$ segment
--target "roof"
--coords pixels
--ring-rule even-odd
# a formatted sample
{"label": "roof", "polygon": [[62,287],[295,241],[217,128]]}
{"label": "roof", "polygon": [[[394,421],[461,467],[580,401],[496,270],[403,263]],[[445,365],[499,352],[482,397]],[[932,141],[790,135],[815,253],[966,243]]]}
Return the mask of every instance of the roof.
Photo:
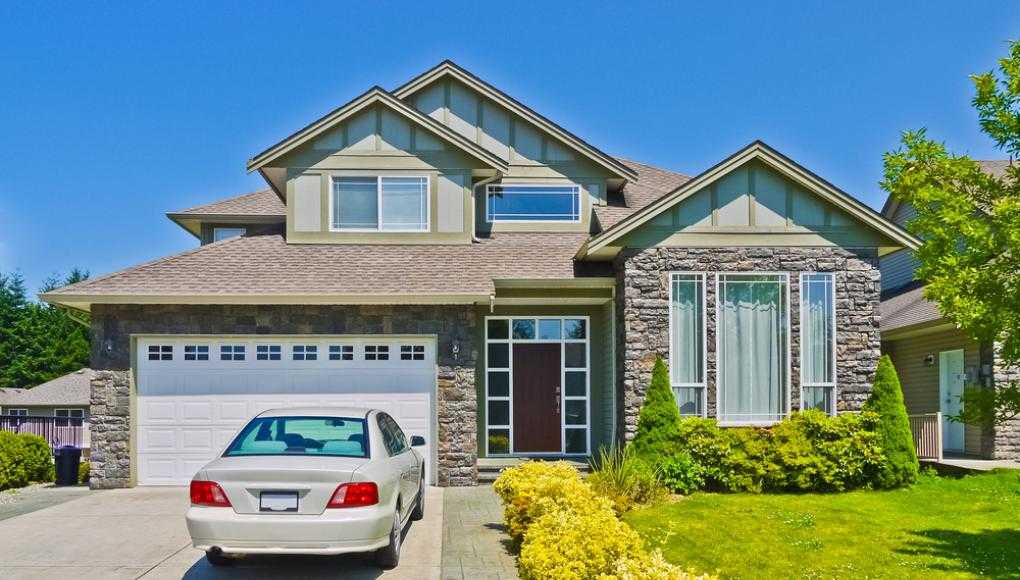
{"label": "roof", "polygon": [[285,218],[286,208],[284,203],[270,188],[260,190],[242,194],[218,200],[207,204],[196,206],[173,213],[172,215],[201,217],[210,216],[252,216]]}
{"label": "roof", "polygon": [[923,295],[924,286],[919,286],[884,299],[881,303],[880,308],[881,315],[880,330],[886,332],[907,327],[941,320],[942,316],[939,312],[937,304],[926,299]]}
{"label": "roof", "polygon": [[94,370],[84,368],[28,389],[0,389],[0,405],[7,407],[54,406],[86,407],[90,406],[91,390],[91,380],[94,375]]}
{"label": "roof", "polygon": [[583,233],[513,234],[502,234],[470,244],[437,245],[288,244],[282,234],[255,235],[232,238],[45,293],[43,300],[79,307],[93,303],[170,303],[201,298],[203,303],[344,303],[371,302],[376,303],[429,302],[438,303],[466,303],[486,299],[495,289],[494,279],[556,279],[612,275],[603,264],[574,263],[572,256],[588,236]]}
{"label": "roof", "polygon": [[595,212],[603,229],[607,229],[647,205],[671,192],[690,180],[690,176],[642,163],[622,158],[617,159],[637,174],[637,182],[627,182],[618,197],[614,196],[609,199],[608,205],[595,207]]}

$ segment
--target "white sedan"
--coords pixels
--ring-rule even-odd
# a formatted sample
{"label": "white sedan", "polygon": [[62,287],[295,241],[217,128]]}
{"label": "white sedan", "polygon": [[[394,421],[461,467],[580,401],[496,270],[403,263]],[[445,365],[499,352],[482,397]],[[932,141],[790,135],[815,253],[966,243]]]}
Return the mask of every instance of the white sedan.
{"label": "white sedan", "polygon": [[190,487],[191,507],[185,516],[194,547],[205,550],[208,561],[215,566],[230,564],[235,556],[246,554],[333,554],[375,551],[376,562],[385,568],[398,565],[402,533],[407,522],[423,518],[425,497],[423,459],[415,448],[426,444],[420,435],[408,439],[392,417],[380,410],[319,407],[278,409],[262,412],[242,428],[220,457],[207,464],[195,475]]}

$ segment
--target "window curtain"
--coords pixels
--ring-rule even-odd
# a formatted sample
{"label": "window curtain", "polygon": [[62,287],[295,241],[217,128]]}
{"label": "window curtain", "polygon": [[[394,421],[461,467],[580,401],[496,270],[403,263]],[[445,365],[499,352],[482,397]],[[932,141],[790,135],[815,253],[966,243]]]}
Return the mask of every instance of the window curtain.
{"label": "window curtain", "polygon": [[828,383],[832,382],[832,333],[833,329],[832,312],[833,307],[832,286],[828,278],[811,277],[804,285],[802,332],[802,354],[803,375],[805,384]]}
{"label": "window curtain", "polygon": [[334,184],[333,214],[332,219],[334,228],[341,229],[378,229],[378,186],[376,177],[343,177],[335,179]]}
{"label": "window curtain", "polygon": [[672,328],[673,333],[671,349],[672,359],[671,363],[672,379],[674,384],[702,383],[702,317],[701,278],[676,276],[673,281]]}
{"label": "window curtain", "polygon": [[728,421],[762,422],[780,420],[785,413],[785,326],[784,281],[775,277],[745,277],[727,276],[721,287],[723,294],[720,301],[720,377],[721,401],[720,420]]}
{"label": "window curtain", "polygon": [[427,186],[425,178],[401,178],[383,177],[382,182],[382,194],[383,200],[382,223],[383,229],[392,230],[426,230],[428,221],[427,210]]}

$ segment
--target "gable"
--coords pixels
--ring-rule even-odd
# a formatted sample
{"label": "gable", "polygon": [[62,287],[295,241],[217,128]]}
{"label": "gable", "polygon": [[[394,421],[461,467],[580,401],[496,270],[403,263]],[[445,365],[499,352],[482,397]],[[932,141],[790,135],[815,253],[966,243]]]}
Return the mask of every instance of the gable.
{"label": "gable", "polygon": [[916,248],[918,241],[901,228],[760,142],[756,142],[672,192],[593,238],[579,253],[579,257],[609,259],[622,247],[673,246],[702,247],[744,246],[838,246],[856,248],[875,248],[882,255],[904,247]]}

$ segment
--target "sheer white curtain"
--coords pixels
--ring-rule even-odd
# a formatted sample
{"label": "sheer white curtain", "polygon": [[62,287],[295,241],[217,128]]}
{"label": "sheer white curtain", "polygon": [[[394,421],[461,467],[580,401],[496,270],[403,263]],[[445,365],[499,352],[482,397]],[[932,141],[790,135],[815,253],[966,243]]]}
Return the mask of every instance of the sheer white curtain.
{"label": "sheer white curtain", "polygon": [[766,422],[780,420],[786,413],[786,328],[787,322],[785,298],[786,282],[784,277],[756,275],[720,275],[719,365],[720,420],[732,422]]}
{"label": "sheer white curtain", "polygon": [[816,408],[832,413],[832,393],[835,382],[833,357],[834,349],[834,282],[832,274],[803,274],[802,278],[801,291],[801,354],[803,397],[802,408]]}
{"label": "sheer white curtain", "polygon": [[704,348],[704,331],[703,320],[704,314],[703,293],[704,277],[699,274],[673,274],[671,288],[671,326],[670,359],[671,378],[675,395],[682,414],[689,415],[699,415],[702,411],[702,396],[704,385],[703,358]]}

